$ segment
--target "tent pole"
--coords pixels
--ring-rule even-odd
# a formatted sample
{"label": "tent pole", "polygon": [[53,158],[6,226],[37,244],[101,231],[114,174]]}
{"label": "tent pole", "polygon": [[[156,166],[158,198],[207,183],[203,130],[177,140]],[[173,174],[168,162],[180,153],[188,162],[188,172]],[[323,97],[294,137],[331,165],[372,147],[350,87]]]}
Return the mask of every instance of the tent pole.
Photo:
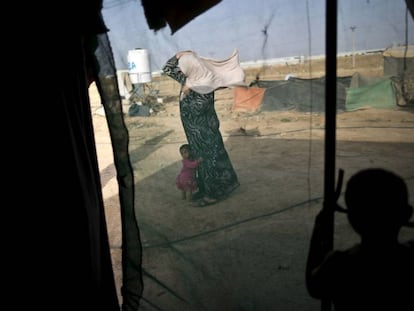
{"label": "tent pole", "polygon": [[[335,165],[336,133],[337,89],[337,9],[337,0],[326,0],[326,20],[325,49],[326,53],[325,62],[326,79],[325,86],[325,146],[324,179],[324,200],[322,208],[329,212],[330,218],[330,223],[324,235],[327,249],[326,251],[333,250],[334,220],[334,214],[336,201],[335,194]],[[331,300],[321,300],[321,311],[327,311],[331,310]]]}

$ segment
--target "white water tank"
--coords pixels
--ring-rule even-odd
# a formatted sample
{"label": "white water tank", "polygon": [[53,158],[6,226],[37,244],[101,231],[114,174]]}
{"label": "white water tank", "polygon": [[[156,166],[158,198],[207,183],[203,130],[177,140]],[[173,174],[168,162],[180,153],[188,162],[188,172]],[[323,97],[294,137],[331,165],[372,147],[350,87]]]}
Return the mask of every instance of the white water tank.
{"label": "white water tank", "polygon": [[128,63],[128,69],[130,77],[131,83],[135,84],[140,83],[146,83],[151,82],[152,78],[151,74],[150,61],[148,50],[140,48],[136,48],[136,49],[128,51],[127,59]]}

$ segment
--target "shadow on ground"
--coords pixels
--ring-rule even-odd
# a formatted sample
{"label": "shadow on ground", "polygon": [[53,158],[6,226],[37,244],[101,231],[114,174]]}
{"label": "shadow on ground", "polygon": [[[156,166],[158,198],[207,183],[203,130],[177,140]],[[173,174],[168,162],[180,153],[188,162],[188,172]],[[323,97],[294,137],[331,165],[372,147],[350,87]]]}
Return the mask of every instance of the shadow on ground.
{"label": "shadow on ground", "polygon": [[[190,311],[255,310],[270,310],[313,311],[320,310],[320,302],[309,297],[305,287],[305,264],[310,236],[315,215],[321,208],[323,198],[324,142],[276,137],[231,136],[226,139],[226,146],[240,179],[241,185],[230,198],[215,205],[197,209],[181,199],[180,194],[175,187],[175,177],[181,165],[178,152],[181,141],[171,141],[172,131],[165,131],[154,138],[133,142],[129,148],[136,181],[136,211],[143,247],[144,293],[140,310]],[[379,143],[338,141],[337,167],[345,170],[344,185],[351,175],[361,168],[379,166],[396,171],[405,178],[412,194],[414,187],[414,164],[412,160],[413,143]],[[356,236],[349,227],[344,215],[337,213],[335,219],[335,247],[345,247],[356,242]],[[114,227],[110,220],[108,226],[114,248],[119,247],[119,227]],[[402,231],[402,239],[413,235],[412,228]],[[119,273],[119,265],[115,270]],[[115,260],[115,266],[120,262]]]}

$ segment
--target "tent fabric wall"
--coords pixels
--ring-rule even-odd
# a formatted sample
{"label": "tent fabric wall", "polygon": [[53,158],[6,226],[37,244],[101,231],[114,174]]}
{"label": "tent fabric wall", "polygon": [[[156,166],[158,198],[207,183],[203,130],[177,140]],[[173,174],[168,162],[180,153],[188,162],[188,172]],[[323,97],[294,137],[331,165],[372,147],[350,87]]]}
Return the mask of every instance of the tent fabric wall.
{"label": "tent fabric wall", "polygon": [[386,108],[391,108],[396,107],[397,103],[397,99],[395,94],[395,90],[393,81],[389,78],[384,78],[376,82],[359,87],[353,87],[347,89],[346,103],[346,110],[349,111],[365,107]]}
{"label": "tent fabric wall", "polygon": [[129,151],[129,140],[128,131],[124,119],[122,107],[122,100],[119,94],[118,82],[115,65],[108,37],[106,33],[98,36],[97,41],[98,45],[95,51],[96,67],[95,79],[103,107],[104,107],[111,138],[111,143],[113,151],[117,177],[121,212],[122,238],[122,272],[123,276],[122,285],[122,310],[126,311],[138,309],[143,290],[143,286],[141,266],[142,247],[139,229],[135,212],[135,197],[133,168],[130,160]]}
{"label": "tent fabric wall", "polygon": [[400,46],[386,49],[383,53],[384,65],[384,75],[389,76],[393,75],[395,76],[407,73],[414,76],[414,45],[410,45],[408,46]]}
{"label": "tent fabric wall", "polygon": [[400,78],[402,96],[403,96],[405,103],[414,103],[414,45],[409,45],[407,46],[401,46],[393,47],[388,49],[383,52],[384,66],[384,75],[393,76]]}
{"label": "tent fabric wall", "polygon": [[[312,79],[303,79],[290,77],[288,80],[261,80],[253,81],[248,89],[238,88],[234,90],[234,101],[232,111],[270,111],[277,110],[281,111],[292,110],[307,112],[323,112],[325,109],[324,95],[325,91],[324,77]],[[345,111],[349,111],[365,107],[386,108],[391,108],[405,105],[405,101],[402,95],[401,86],[401,81],[396,77],[390,76],[380,77],[363,76],[356,72],[353,76],[341,77],[337,78],[337,108],[338,112]]]}
{"label": "tent fabric wall", "polygon": [[379,76],[366,76],[362,75],[358,72],[355,72],[352,76],[352,77],[349,88],[356,88],[370,85],[374,83],[382,81],[384,78],[383,76],[377,77]]}
{"label": "tent fabric wall", "polygon": [[[295,110],[307,112],[311,111],[316,112],[321,112],[325,111],[325,77],[309,79],[296,78],[292,77],[287,80],[267,80],[269,81],[259,80],[254,81],[249,85],[266,89],[264,95],[260,110],[264,111],[281,110]],[[337,111],[345,111],[346,90],[349,86],[351,81],[351,76],[345,77],[337,77]]]}

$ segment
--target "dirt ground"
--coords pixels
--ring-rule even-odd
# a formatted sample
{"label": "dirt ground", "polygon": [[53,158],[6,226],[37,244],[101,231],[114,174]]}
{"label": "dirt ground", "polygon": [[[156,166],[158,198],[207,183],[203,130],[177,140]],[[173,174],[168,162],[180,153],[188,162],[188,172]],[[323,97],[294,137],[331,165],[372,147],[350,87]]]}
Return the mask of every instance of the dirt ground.
{"label": "dirt ground", "polygon": [[[304,271],[309,241],[315,215],[321,208],[324,192],[324,114],[313,114],[290,111],[277,111],[244,113],[232,111],[232,90],[219,90],[216,96],[216,107],[221,123],[220,127],[226,147],[242,185],[226,200],[204,208],[197,208],[182,200],[179,192],[175,187],[175,177],[181,166],[178,147],[186,141],[179,116],[178,104],[175,100],[165,104],[165,110],[148,117],[125,117],[130,137],[130,157],[134,169],[137,215],[143,247],[144,292],[140,310],[196,311],[297,310],[320,310],[320,302],[309,297],[304,284]],[[396,107],[392,109],[363,109],[337,114],[336,168],[345,170],[344,182],[359,169],[370,167],[383,167],[399,173],[407,181],[413,205],[414,201],[414,109],[407,107]],[[121,231],[117,185],[109,135],[96,90],[91,86],[91,97],[96,139],[114,271],[119,292],[122,280],[121,261]],[[334,245],[340,249],[357,241],[343,214],[336,213]],[[346,75],[353,71],[374,75],[381,75],[381,63],[376,59],[357,59],[358,68],[342,68],[338,75]],[[270,68],[265,74],[267,78],[279,79],[293,68]],[[414,229],[405,227],[401,234],[402,241],[414,237]],[[324,70],[320,67],[313,67],[314,77]]]}

